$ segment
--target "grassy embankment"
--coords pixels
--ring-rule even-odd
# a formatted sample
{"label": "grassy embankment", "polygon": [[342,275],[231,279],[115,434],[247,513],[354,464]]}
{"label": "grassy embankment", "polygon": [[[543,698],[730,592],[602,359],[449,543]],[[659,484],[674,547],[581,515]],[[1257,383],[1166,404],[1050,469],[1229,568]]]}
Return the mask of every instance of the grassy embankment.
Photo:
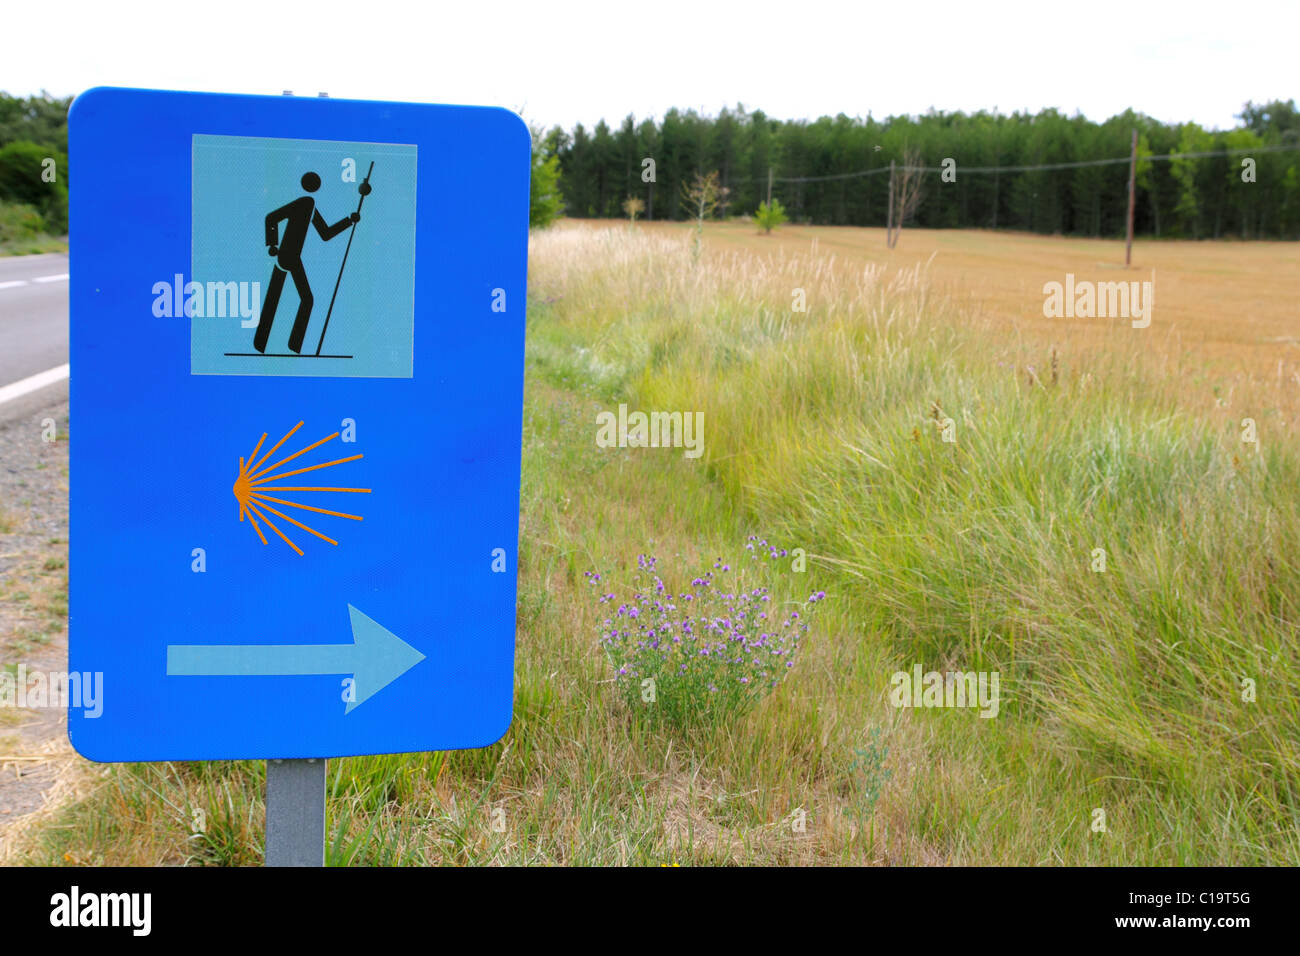
{"label": "grassy embankment", "polygon": [[22,204],[0,201],[0,256],[25,255],[54,252],[66,252],[68,248],[66,236],[60,237],[46,231],[45,221],[33,207]]}
{"label": "grassy embankment", "polygon": [[[678,230],[566,225],[533,238],[522,510],[516,721],[504,741],[486,751],[339,760],[330,765],[332,863],[641,863],[774,862],[1244,864],[1300,862],[1300,696],[1296,691],[1300,454],[1288,432],[1287,381],[1217,378],[1160,328],[1099,321],[1042,327],[1040,278],[1022,282],[1024,323],[992,317],[966,296],[938,295],[925,264],[899,267],[773,243],[771,255],[725,245],[727,226],[710,233],[698,266]],[[599,611],[582,572],[600,569],[617,589],[643,551],[655,553],[669,572],[689,576],[719,555],[737,557],[749,532],[810,553],[808,573],[788,577],[791,595],[822,587],[831,595],[792,676],[743,722],[687,737],[648,726],[619,702],[595,643]],[[260,858],[261,768],[256,764],[126,766],[33,842],[30,860],[252,863]],[[969,710],[896,710],[887,703],[891,672],[922,668],[999,671],[1002,701],[996,720]],[[635,409],[705,412],[705,456],[692,462],[676,449],[597,449],[594,414],[624,401]],[[887,745],[889,777],[872,815],[858,756],[873,740]],[[1258,421],[1259,443],[1242,443],[1240,420]],[[190,833],[195,807],[206,811],[206,833]],[[806,291],[807,312],[791,312],[795,288]],[[504,832],[492,830],[490,809],[504,809]],[[1243,702],[1242,678],[1256,682],[1256,700]],[[1105,810],[1106,832],[1093,832],[1094,809]],[[803,834],[789,822],[800,807],[808,814]],[[1106,571],[1093,571],[1096,548],[1105,549]]]}

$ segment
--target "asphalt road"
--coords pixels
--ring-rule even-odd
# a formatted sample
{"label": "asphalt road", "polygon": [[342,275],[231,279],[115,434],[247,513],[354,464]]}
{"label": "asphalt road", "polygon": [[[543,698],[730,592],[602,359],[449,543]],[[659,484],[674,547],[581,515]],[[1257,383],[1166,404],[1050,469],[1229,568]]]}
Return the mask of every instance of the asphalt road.
{"label": "asphalt road", "polygon": [[7,421],[28,414],[34,408],[64,399],[67,395],[67,374],[51,376],[53,381],[17,397],[11,397],[13,390],[5,387],[66,365],[69,359],[68,282],[68,258],[65,253],[30,256],[0,257],[0,421]]}

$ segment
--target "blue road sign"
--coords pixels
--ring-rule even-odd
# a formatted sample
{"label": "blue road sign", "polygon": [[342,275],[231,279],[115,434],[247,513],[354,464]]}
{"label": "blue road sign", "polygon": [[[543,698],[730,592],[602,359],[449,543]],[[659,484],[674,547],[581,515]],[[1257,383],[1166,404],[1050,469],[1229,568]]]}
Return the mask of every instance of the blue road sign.
{"label": "blue road sign", "polygon": [[312,98],[238,96],[98,88],[76,98],[69,117],[71,370],[70,671],[102,674],[102,713],[69,711],[69,737],[79,753],[99,761],[325,757],[487,746],[505,734],[512,712],[530,141],[522,120],[505,110]]}

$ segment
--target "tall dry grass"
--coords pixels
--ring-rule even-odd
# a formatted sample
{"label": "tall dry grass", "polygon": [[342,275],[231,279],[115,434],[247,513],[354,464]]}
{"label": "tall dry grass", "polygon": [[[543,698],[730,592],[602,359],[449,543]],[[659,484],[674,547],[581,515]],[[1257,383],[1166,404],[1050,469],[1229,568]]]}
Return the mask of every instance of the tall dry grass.
{"label": "tall dry grass", "polygon": [[[1206,416],[1189,398],[1179,358],[1159,349],[1159,338],[1116,321],[1110,342],[1078,352],[1028,337],[1009,341],[983,322],[928,294],[924,265],[895,273],[814,254],[718,255],[692,270],[681,243],[617,230],[572,230],[536,239],[533,280],[560,304],[549,351],[577,377],[631,392],[639,408],[704,410],[709,438],[704,467],[748,521],[807,549],[838,576],[841,595],[861,629],[847,639],[885,646],[899,668],[999,670],[1008,703],[999,719],[976,724],[943,710],[926,716],[953,757],[972,769],[949,818],[936,821],[929,787],[921,785],[912,824],[946,844],[992,817],[1052,833],[1052,840],[983,836],[967,858],[991,862],[1063,859],[1139,862],[1295,862],[1300,856],[1296,825],[1300,780],[1296,626],[1300,570],[1289,542],[1300,540],[1300,461],[1292,444],[1276,438],[1245,444],[1234,418]],[[889,684],[886,671],[830,678],[822,693],[880,698]],[[1100,836],[1084,824],[1107,807],[1111,826]],[[981,796],[989,779],[999,780],[996,801]],[[1105,550],[1106,571],[1094,571],[1097,549]],[[791,311],[801,289],[808,311]],[[613,303],[654,303],[631,311]]]}
{"label": "tall dry grass", "polygon": [[[1297,452],[1265,427],[1259,445],[1242,445],[1234,408],[1208,414],[1181,351],[1118,323],[1100,343],[1060,326],[1048,341],[989,324],[962,299],[937,295],[925,262],[900,269],[809,249],[762,254],[713,249],[695,266],[685,234],[562,226],[532,239],[521,525],[515,722],[503,742],[481,751],[331,760],[328,859],[335,864],[903,863],[908,864],[1294,864],[1300,861],[1297,672]],[[797,584],[829,593],[792,675],[747,718],[686,739],[650,723],[618,694],[596,640],[601,610],[582,574],[597,569],[612,589],[626,584],[641,552],[682,573],[737,552],[752,532],[811,556]],[[261,855],[260,764],[122,766],[31,843],[30,861],[249,863]],[[1000,715],[981,720],[974,710],[896,709],[888,701],[890,674],[919,663],[926,669],[996,670],[1002,675]],[[637,409],[705,412],[705,456],[691,461],[675,449],[597,448],[595,414],[623,402]],[[1094,549],[1106,549],[1106,571],[1092,571]],[[1242,678],[1256,682],[1255,700],[1242,700]]]}

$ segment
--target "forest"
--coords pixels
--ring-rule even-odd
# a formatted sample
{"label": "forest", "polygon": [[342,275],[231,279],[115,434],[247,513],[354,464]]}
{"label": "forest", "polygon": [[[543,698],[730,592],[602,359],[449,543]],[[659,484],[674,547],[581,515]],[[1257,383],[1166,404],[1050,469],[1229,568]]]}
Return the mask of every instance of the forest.
{"label": "forest", "polygon": [[[1100,123],[1048,109],[1035,113],[939,113],[885,118],[837,116],[808,121],[783,121],[737,105],[711,117],[671,108],[660,121],[627,117],[616,130],[601,120],[591,131],[579,123],[569,132],[557,126],[539,137],[542,156],[556,159],[565,214],[572,217],[619,217],[627,197],[642,198],[647,219],[683,219],[681,192],[698,171],[717,171],[727,194],[717,211],[722,217],[752,214],[767,194],[770,169],[773,193],[796,223],[885,226],[890,164],[911,155],[933,169],[949,158],[956,163],[955,181],[944,182],[937,171],[923,175],[923,197],[913,221],[919,227],[1012,229],[1048,234],[1111,236],[1124,234],[1132,131],[1139,131],[1135,230],[1140,234],[1178,238],[1300,238],[1300,119],[1293,100],[1244,105],[1233,130],[1206,130],[1194,123],[1168,124],[1130,110]],[[1019,167],[1104,161],[1116,162],[1060,169],[1015,170]],[[654,158],[654,180],[647,182],[645,158]],[[1214,154],[1162,160],[1171,154]]]}
{"label": "forest", "polygon": [[[883,227],[887,218],[890,163],[924,165],[921,199],[911,224],[925,228],[985,228],[1098,237],[1124,234],[1132,131],[1139,131],[1135,228],[1137,234],[1174,238],[1300,239],[1300,116],[1293,100],[1244,105],[1233,130],[1206,130],[1194,123],[1170,124],[1129,110],[1100,123],[1047,108],[1037,113],[941,112],[877,119],[840,115],[810,121],[773,119],[759,110],[724,108],[715,117],[671,108],[661,120],[625,118],[616,130],[602,120],[592,128],[534,130],[532,225],[542,226],[560,214],[578,218],[622,217],[626,199],[639,197],[647,219],[686,219],[681,193],[697,174],[716,171],[726,192],[715,213],[722,218],[752,215],[770,188],[795,223]],[[7,205],[9,225],[60,233],[67,225],[67,97],[0,95],[0,204]],[[935,169],[953,160],[955,173],[948,182]]]}

